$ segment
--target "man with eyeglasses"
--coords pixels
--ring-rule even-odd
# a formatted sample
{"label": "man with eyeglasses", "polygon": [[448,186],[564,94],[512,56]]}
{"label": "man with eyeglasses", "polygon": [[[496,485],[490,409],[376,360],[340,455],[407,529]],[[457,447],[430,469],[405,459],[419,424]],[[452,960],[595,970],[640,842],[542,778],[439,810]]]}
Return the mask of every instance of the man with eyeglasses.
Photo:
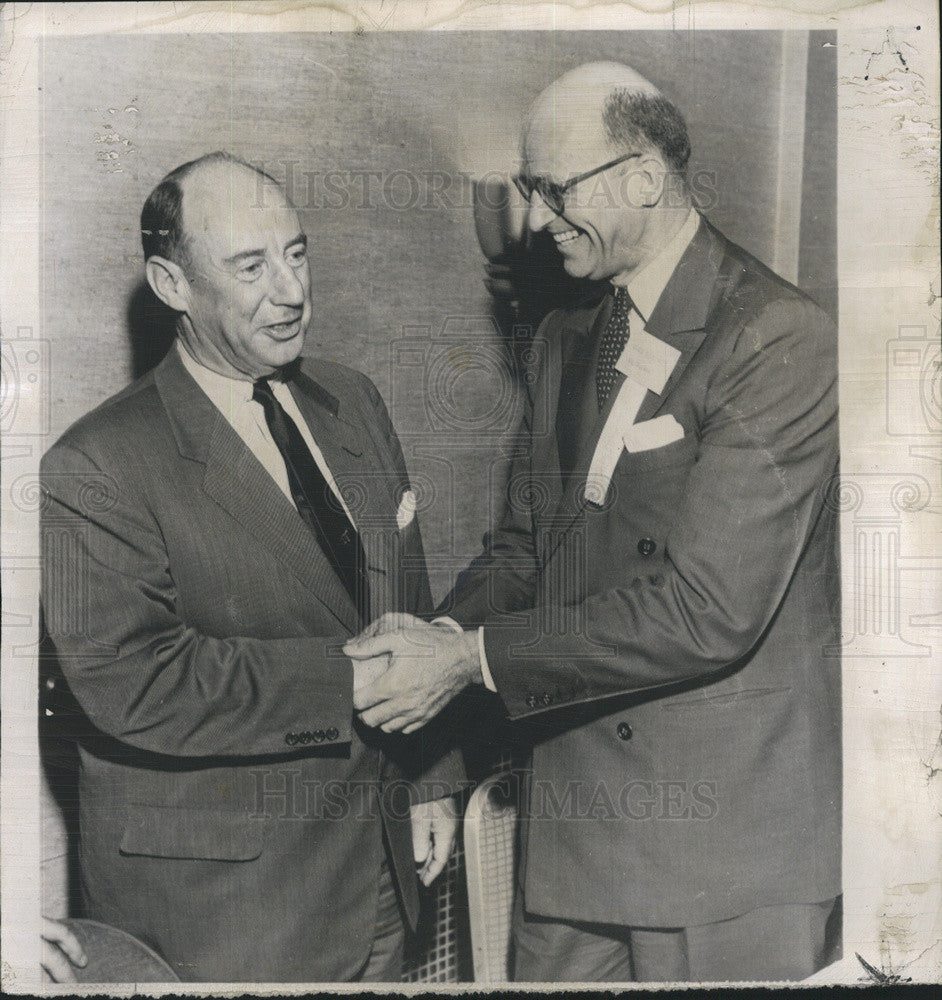
{"label": "man with eyeglasses", "polygon": [[837,468],[836,330],[820,308],[714,229],[693,207],[687,188],[688,134],[681,114],[649,82],[627,67],[602,62],[568,72],[536,99],[524,128],[524,169],[516,183],[529,204],[529,226],[551,233],[568,273],[608,283],[602,295],[548,315],[540,330],[547,355],[531,386],[523,449],[512,470],[505,514],[441,608],[463,631],[415,627],[348,645],[355,658],[391,654],[391,669],[354,698],[364,722],[413,731],[461,689],[470,703],[490,689],[533,740],[514,919],[515,979],[523,981],[768,981],[804,979],[825,962],[826,926],[840,891],[840,752],[839,587],[836,504],[828,496]]}

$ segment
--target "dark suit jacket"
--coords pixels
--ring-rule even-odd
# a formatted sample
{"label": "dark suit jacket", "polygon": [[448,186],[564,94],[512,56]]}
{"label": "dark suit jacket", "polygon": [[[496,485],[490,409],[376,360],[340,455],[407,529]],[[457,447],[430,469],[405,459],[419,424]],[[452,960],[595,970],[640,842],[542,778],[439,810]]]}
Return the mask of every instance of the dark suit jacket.
{"label": "dark suit jacket", "polygon": [[[98,733],[81,747],[80,801],[82,878],[90,917],[122,928],[156,946],[185,980],[338,981],[354,976],[372,942],[384,827],[408,917],[416,918],[417,892],[408,818],[409,801],[447,794],[463,774],[432,729],[415,737],[386,737],[353,723],[351,664],[339,648],[359,627],[356,609],[307,527],[275,483],[186,371],[173,349],[158,368],[72,426],[43,459],[44,606],[49,630],[69,684]],[[379,394],[365,376],[332,363],[307,361],[292,391],[358,523],[369,567],[372,616],[391,610],[427,612],[431,605],[418,524],[397,528],[397,506],[408,481],[400,447]]]}
{"label": "dark suit jacket", "polygon": [[[621,452],[606,502],[595,507],[581,495],[592,454],[621,382],[599,415],[594,392],[595,346],[611,312],[611,296],[549,315],[539,331],[547,355],[530,393],[524,445],[513,466],[506,514],[443,608],[467,625],[483,621],[487,661],[509,716],[527,722],[535,746],[522,871],[529,910],[568,919],[652,926],[682,926],[725,919],[765,904],[825,900],[840,892],[840,764],[839,585],[836,506],[825,497],[838,462],[835,330],[819,307],[703,222],[647,322],[646,330],[681,352],[661,395],[648,392],[634,423],[671,413],[683,427],[683,438],[649,451]],[[571,476],[561,469],[560,454],[574,456]]]}

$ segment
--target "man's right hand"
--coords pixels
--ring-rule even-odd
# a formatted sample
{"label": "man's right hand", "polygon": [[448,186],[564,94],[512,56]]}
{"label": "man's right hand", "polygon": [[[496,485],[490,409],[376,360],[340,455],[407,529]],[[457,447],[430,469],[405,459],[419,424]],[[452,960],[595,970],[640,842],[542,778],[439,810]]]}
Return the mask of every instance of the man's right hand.
{"label": "man's right hand", "polygon": [[[399,631],[405,628],[426,625],[423,621],[415,616],[404,612],[389,612],[374,620],[351,641],[357,643],[363,640]],[[374,658],[361,660],[353,659],[354,673],[354,694],[371,685],[387,670],[390,664],[390,657],[385,653]]]}
{"label": "man's right hand", "polygon": [[451,627],[423,623],[415,627],[362,640],[352,640],[344,646],[344,651],[352,660],[373,661],[384,656],[391,656],[390,669],[375,672],[376,682],[355,690],[353,701],[363,723],[390,732],[411,733],[425,725],[445,707],[459,692],[472,683],[484,683],[478,638],[475,630],[457,632]]}

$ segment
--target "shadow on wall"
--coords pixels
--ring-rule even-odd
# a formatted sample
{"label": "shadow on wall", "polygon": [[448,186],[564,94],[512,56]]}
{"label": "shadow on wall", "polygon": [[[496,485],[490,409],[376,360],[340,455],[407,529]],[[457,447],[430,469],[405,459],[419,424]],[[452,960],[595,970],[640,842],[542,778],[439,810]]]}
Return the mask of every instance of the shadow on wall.
{"label": "shadow on wall", "polygon": [[132,351],[132,378],[136,379],[147,373],[159,363],[172,345],[175,335],[175,313],[157,298],[146,281],[142,279],[129,298],[126,313],[126,323]]}
{"label": "shadow on wall", "polygon": [[530,231],[511,190],[511,185],[505,181],[489,179],[476,182],[474,190],[474,218],[476,235],[485,260],[485,285],[491,295],[491,314],[500,329],[515,372],[519,375],[522,369],[516,354],[518,346],[527,344],[532,339],[544,317],[552,310],[603,292],[607,284],[574,279],[564,271],[560,255],[551,236],[545,231],[534,233]]}

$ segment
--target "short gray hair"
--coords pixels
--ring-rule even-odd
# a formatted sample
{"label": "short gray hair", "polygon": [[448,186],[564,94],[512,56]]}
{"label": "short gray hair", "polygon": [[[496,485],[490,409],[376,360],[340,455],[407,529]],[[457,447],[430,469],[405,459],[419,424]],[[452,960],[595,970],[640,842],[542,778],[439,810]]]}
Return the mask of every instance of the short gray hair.
{"label": "short gray hair", "polygon": [[602,117],[607,137],[612,144],[623,152],[636,152],[645,147],[657,150],[664,158],[671,172],[684,180],[691,151],[686,122],[674,104],[660,95],[655,95],[627,88],[613,90],[605,101]]}

